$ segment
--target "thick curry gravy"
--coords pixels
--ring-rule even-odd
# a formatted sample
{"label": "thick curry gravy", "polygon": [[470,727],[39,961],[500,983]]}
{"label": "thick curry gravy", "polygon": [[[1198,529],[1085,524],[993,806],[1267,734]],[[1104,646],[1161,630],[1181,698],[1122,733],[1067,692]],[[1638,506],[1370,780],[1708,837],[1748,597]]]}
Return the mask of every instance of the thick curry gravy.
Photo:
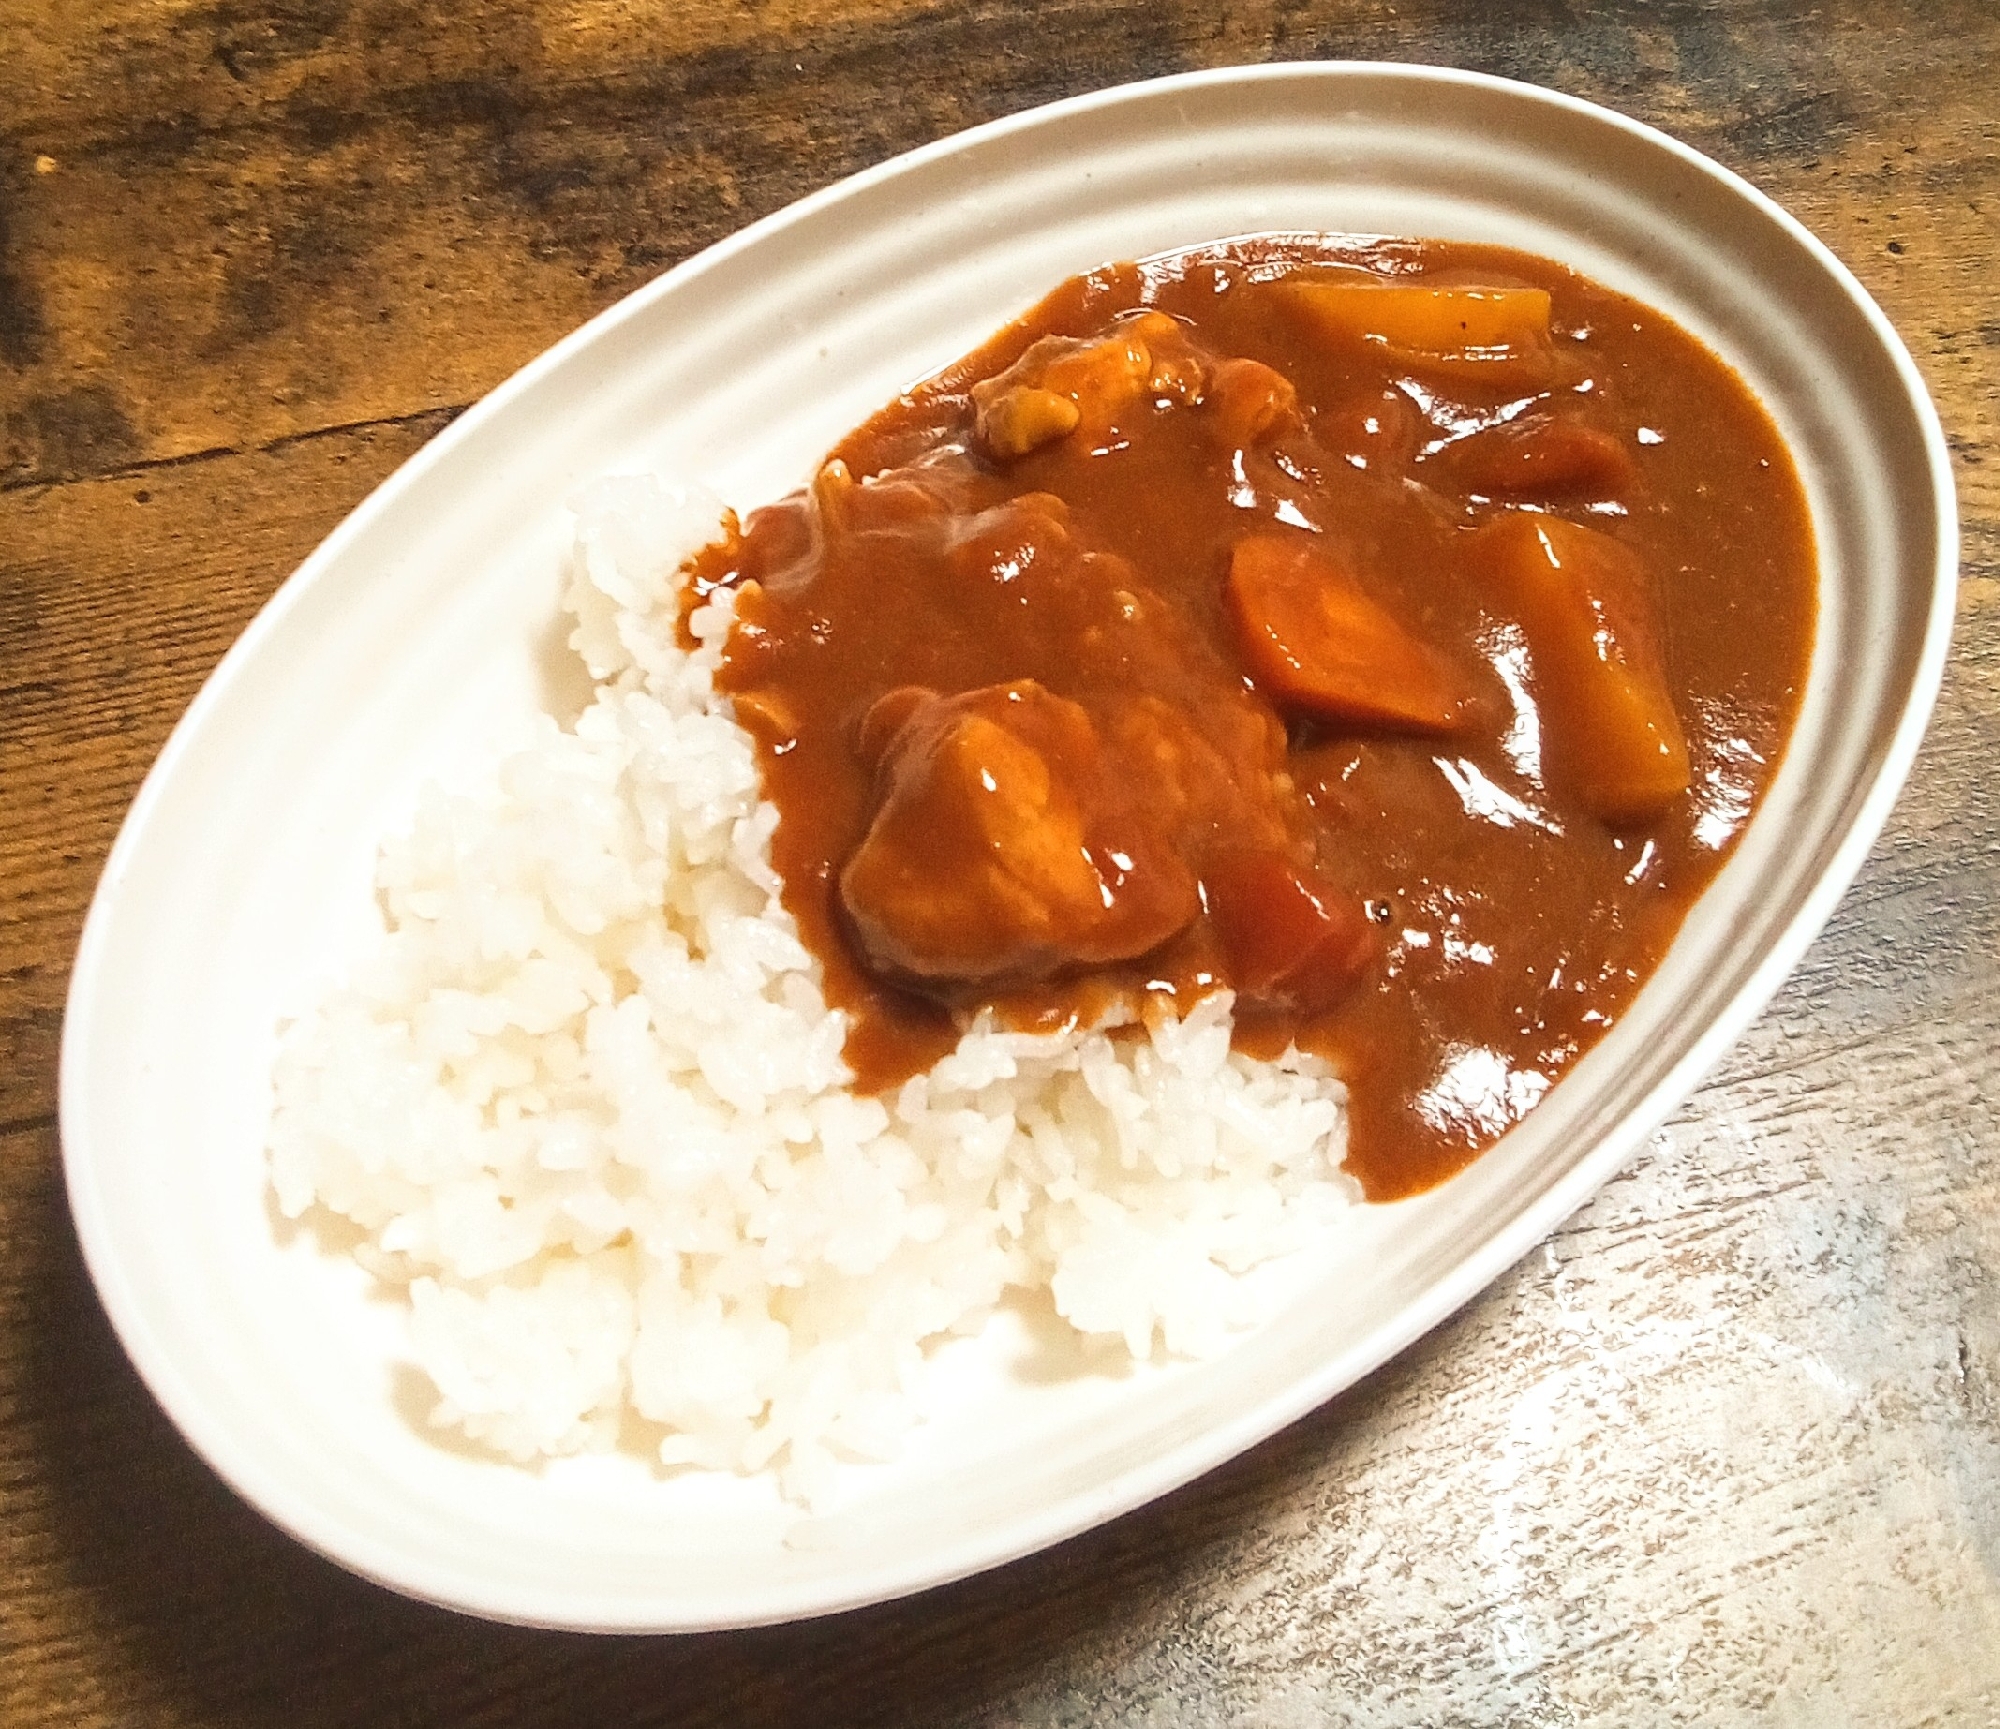
{"label": "thick curry gravy", "polygon": [[929,1065],[981,1007],[1027,1027],[1128,1008],[1173,1013],[1218,987],[1236,991],[1238,1046],[1272,1056],[1291,1043],[1331,1058],[1350,1085],[1348,1166],[1376,1200],[1420,1191],[1455,1171],[1521,1116],[1622,1011],[1724,859],[1774,770],[1802,693],[1814,629],[1815,560],[1801,485],[1768,417],[1730,370],[1666,318],[1549,262],[1502,249],[1428,242],[1290,238],[1230,243],[1088,274],[848,436],[807,490],[762,509],[696,560],[691,594],[739,588],[721,684],[758,740],[786,900],[852,1024],[846,1052],[864,1089],[880,1090]]}

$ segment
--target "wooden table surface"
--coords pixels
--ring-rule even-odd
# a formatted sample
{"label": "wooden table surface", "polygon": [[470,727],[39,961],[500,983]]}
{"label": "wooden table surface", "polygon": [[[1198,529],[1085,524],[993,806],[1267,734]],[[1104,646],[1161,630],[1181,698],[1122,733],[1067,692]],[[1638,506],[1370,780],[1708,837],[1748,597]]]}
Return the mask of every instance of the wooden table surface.
{"label": "wooden table surface", "polygon": [[[420,15],[389,0],[5,0],[0,9],[0,1713],[6,1726],[496,1724],[1904,1725],[2000,1723],[2000,949],[2000,826],[1987,769],[2000,742],[2000,294],[2000,7],[1987,0],[1397,0],[1056,0],[485,0]],[[1957,639],[1939,713],[1908,790],[1854,890],[1775,1005],[1636,1167],[1452,1323],[1335,1404],[1167,1501],[1045,1555],[908,1602],[798,1627],[679,1640],[604,1641],[495,1627],[395,1598],[306,1553],[241,1505],[183,1445],[128,1367],[87,1282],[62,1193],[54,1089],[64,987],[86,902],[124,809],[178,713],[265,597],[348,509],[467,404],[568,329],[678,259],[818,185],[971,123],[1110,82],[1227,62],[1337,56],[1436,61],[1514,75],[1610,104],[1678,134],[1781,198],[1847,261],[1901,329],[1934,393],[1956,458],[1966,541]]]}

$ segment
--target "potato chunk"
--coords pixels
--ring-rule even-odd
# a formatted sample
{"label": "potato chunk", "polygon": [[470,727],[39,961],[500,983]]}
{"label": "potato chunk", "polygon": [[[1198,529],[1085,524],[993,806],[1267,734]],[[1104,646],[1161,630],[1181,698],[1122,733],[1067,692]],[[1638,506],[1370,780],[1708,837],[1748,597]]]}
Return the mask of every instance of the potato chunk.
{"label": "potato chunk", "polygon": [[1323,720],[1428,732],[1450,732],[1460,724],[1466,699],[1450,667],[1359,589],[1345,570],[1310,541],[1296,536],[1260,535],[1236,543],[1225,583],[1225,599],[1245,666],[1264,693],[1280,707]]}
{"label": "potato chunk", "polygon": [[1002,459],[1017,457],[1067,435],[1081,422],[1081,410],[1075,400],[1046,388],[1019,386],[998,394],[985,405],[979,417],[979,427],[989,451]]}
{"label": "potato chunk", "polygon": [[1541,712],[1545,778],[1571,792],[1599,817],[1614,824],[1648,817],[1689,786],[1691,770],[1685,739],[1669,692],[1643,566],[1634,552],[1605,534],[1547,514],[1512,512],[1481,532],[1477,561],[1498,609],[1518,622],[1529,644],[1534,698]]}
{"label": "potato chunk", "polygon": [[1309,279],[1288,282],[1283,290],[1317,330],[1340,341],[1376,345],[1417,369],[1479,375],[1546,370],[1552,362],[1549,334],[1551,299],[1547,291],[1533,288],[1441,286],[1383,281]]}
{"label": "potato chunk", "polygon": [[1023,982],[1142,955],[1185,927],[1201,909],[1196,881],[1110,770],[1087,711],[1030,680],[915,702],[887,747],[877,776],[882,798],[869,830],[841,873],[840,894],[852,928],[872,965],[917,982]]}

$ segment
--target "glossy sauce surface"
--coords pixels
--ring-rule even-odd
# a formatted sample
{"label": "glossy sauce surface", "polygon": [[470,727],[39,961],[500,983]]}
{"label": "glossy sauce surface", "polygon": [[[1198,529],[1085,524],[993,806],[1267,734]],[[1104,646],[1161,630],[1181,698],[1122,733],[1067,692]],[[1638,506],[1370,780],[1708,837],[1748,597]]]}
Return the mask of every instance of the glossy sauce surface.
{"label": "glossy sauce surface", "polygon": [[1012,1026],[1177,1011],[1217,987],[1236,991],[1238,1046],[1270,1056],[1292,1043],[1332,1059],[1350,1086],[1348,1164],[1372,1199],[1415,1193],[1451,1174],[1532,1106],[1627,1004],[1724,858],[1774,770],[1803,688],[1814,628],[1815,563],[1803,494],[1773,426],[1738,378],[1669,320],[1551,263],[1500,249],[1428,242],[1288,239],[1236,242],[1078,277],[968,358],[895,401],[841,443],[810,489],[762,509],[696,561],[691,597],[724,583],[740,589],[722,683],[758,740],[786,900],[853,1024],[846,1052],[864,1089],[882,1089],[929,1065],[983,1008]]}

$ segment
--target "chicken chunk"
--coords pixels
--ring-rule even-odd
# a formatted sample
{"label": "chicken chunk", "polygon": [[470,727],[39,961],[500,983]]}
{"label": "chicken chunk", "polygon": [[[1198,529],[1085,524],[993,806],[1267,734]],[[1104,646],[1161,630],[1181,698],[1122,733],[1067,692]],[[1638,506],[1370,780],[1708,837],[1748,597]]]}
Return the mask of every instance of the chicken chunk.
{"label": "chicken chunk", "polygon": [[1141,400],[1200,401],[1206,370],[1175,319],[1150,311],[1121,322],[1109,336],[1094,340],[1049,336],[1034,343],[1005,371],[972,387],[978,438],[990,455],[1008,462],[1078,430],[1095,439],[1110,431],[1121,412]]}
{"label": "chicken chunk", "polygon": [[1148,817],[1185,853],[1201,850],[1220,834],[1241,845],[1283,846],[1287,838],[1279,782],[1284,772],[1287,742],[1283,727],[1269,707],[1239,690],[1217,699],[1198,716],[1144,693],[1118,705],[1103,721],[1104,732],[1132,784],[1145,786]]}
{"label": "chicken chunk", "polygon": [[1087,711],[1031,680],[941,698],[894,695],[905,716],[884,750],[877,773],[880,802],[866,835],[841,872],[840,893],[848,921],[871,965],[921,985],[1020,983],[1142,955],[1182,930],[1201,910],[1196,880],[1119,782]]}

